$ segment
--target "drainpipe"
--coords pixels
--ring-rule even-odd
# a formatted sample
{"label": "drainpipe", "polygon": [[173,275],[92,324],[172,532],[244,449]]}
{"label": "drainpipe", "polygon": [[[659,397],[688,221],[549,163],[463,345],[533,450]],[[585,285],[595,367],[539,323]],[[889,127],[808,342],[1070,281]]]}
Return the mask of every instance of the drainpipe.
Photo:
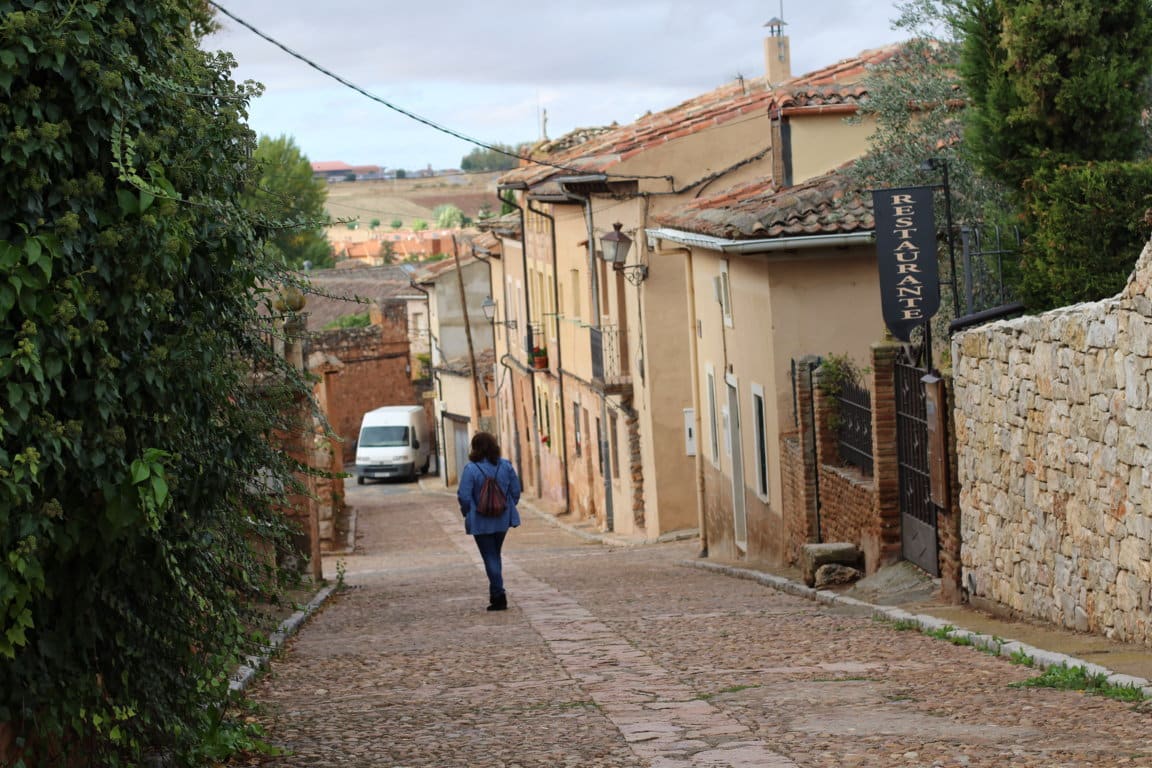
{"label": "drainpipe", "polygon": [[[566,514],[571,513],[569,479],[569,464],[566,423],[567,408],[564,399],[564,380],[562,346],[559,332],[555,341],[556,360],[560,407],[560,438],[562,469],[564,480],[563,484],[564,506]],[[553,295],[553,308],[559,308],[558,258],[557,254],[555,218],[541,209],[533,208],[531,199],[528,199],[528,210],[549,220],[552,255],[553,279],[552,285]]]}
{"label": "drainpipe", "polygon": [[[596,263],[595,237],[591,196],[578,194],[567,189],[561,183],[561,187],[568,197],[582,203],[584,207],[588,239],[588,260],[592,291],[593,329],[601,330],[601,319],[599,273]],[[601,391],[600,396],[600,420],[601,424],[599,446],[601,457],[601,469],[604,487],[605,501],[606,528],[609,532],[614,531],[614,514],[610,471],[608,467],[609,458],[606,439],[608,427],[607,410],[607,396]]]}
{"label": "drainpipe", "polygon": [[[516,208],[519,214],[521,229],[523,293],[525,311],[524,319],[529,358],[534,347],[530,298],[527,253],[527,238],[524,209],[517,201],[514,193],[508,201],[500,197],[501,203],[506,202]],[[536,498],[540,498],[542,494],[540,443],[539,439],[532,439]],[[539,424],[537,400],[535,390],[535,376],[534,365],[528,365],[532,407],[533,426]],[[527,184],[522,182],[497,185],[498,197],[500,192],[507,190],[527,190]]]}
{"label": "drainpipe", "polygon": [[693,417],[693,428],[696,439],[696,448],[694,460],[696,500],[700,545],[699,558],[707,558],[709,553],[705,509],[705,470],[703,454],[702,423],[702,400],[700,392],[700,380],[698,364],[698,337],[694,274],[693,252],[691,248],[681,248],[685,255],[690,348],[692,395],[694,412]]}

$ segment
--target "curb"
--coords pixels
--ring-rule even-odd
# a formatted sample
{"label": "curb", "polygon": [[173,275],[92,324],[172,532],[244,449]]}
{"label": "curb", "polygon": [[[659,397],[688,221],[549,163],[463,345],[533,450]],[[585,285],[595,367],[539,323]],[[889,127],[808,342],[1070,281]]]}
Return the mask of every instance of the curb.
{"label": "curb", "polygon": [[272,653],[279,649],[287,639],[297,632],[302,625],[331,595],[337,589],[333,584],[319,590],[303,609],[297,611],[281,623],[276,631],[269,636],[269,644],[264,647],[259,655],[249,655],[246,659],[231,676],[229,684],[230,693],[243,692],[259,672],[267,663]]}
{"label": "curb", "polygon": [[780,576],[724,565],[689,560],[681,561],[681,565],[710,571],[724,575],[753,581],[791,595],[812,600],[825,605],[837,605],[868,609],[874,619],[914,623],[924,632],[939,632],[951,626],[944,639],[962,639],[978,649],[997,652],[1001,655],[1025,654],[1033,659],[1035,667],[1045,669],[1056,666],[1081,667],[1090,675],[1104,674],[1108,682],[1115,685],[1140,688],[1146,697],[1152,698],[1152,681],[1115,672],[1102,666],[1063,654],[1045,650],[1015,640],[1006,640],[960,628],[939,618],[924,614],[914,614],[896,607],[875,605],[827,590],[818,590]]}

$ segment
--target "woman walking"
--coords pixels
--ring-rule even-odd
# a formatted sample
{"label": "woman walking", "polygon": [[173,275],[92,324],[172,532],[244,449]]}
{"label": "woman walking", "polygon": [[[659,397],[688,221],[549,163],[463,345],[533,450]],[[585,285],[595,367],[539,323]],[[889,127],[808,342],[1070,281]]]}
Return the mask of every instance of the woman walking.
{"label": "woman walking", "polygon": [[[472,438],[468,464],[463,469],[458,488],[458,501],[465,520],[466,533],[473,536],[481,555],[488,580],[490,601],[487,610],[498,611],[507,609],[507,597],[503,585],[501,550],[508,528],[521,525],[517,505],[522,491],[520,480],[510,461],[501,458],[501,449],[495,437],[488,432],[479,432]],[[503,497],[502,509],[489,510],[480,502],[483,496],[486,500],[495,494],[485,487],[489,479],[494,481]]]}

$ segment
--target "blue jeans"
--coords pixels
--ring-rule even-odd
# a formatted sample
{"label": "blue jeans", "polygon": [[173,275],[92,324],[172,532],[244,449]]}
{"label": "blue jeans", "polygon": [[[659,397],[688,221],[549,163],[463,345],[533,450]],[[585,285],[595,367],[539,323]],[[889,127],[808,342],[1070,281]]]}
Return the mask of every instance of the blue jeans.
{"label": "blue jeans", "polygon": [[496,533],[474,535],[474,538],[482,558],[489,585],[490,599],[494,600],[504,595],[505,591],[503,582],[501,554],[502,545],[506,536],[506,530]]}

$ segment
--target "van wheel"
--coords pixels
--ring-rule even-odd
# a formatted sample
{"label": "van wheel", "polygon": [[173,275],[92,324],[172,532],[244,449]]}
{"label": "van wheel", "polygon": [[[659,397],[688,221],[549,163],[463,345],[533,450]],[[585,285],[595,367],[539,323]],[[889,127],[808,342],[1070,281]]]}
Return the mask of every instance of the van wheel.
{"label": "van wheel", "polygon": [[418,477],[418,472],[415,464],[413,462],[409,477],[409,482],[416,482]]}
{"label": "van wheel", "polygon": [[365,481],[365,480],[364,476],[360,475],[361,476],[357,476],[357,485],[364,485]]}
{"label": "van wheel", "polygon": [[430,467],[430,456],[425,462],[421,470],[421,474],[428,474]]}

